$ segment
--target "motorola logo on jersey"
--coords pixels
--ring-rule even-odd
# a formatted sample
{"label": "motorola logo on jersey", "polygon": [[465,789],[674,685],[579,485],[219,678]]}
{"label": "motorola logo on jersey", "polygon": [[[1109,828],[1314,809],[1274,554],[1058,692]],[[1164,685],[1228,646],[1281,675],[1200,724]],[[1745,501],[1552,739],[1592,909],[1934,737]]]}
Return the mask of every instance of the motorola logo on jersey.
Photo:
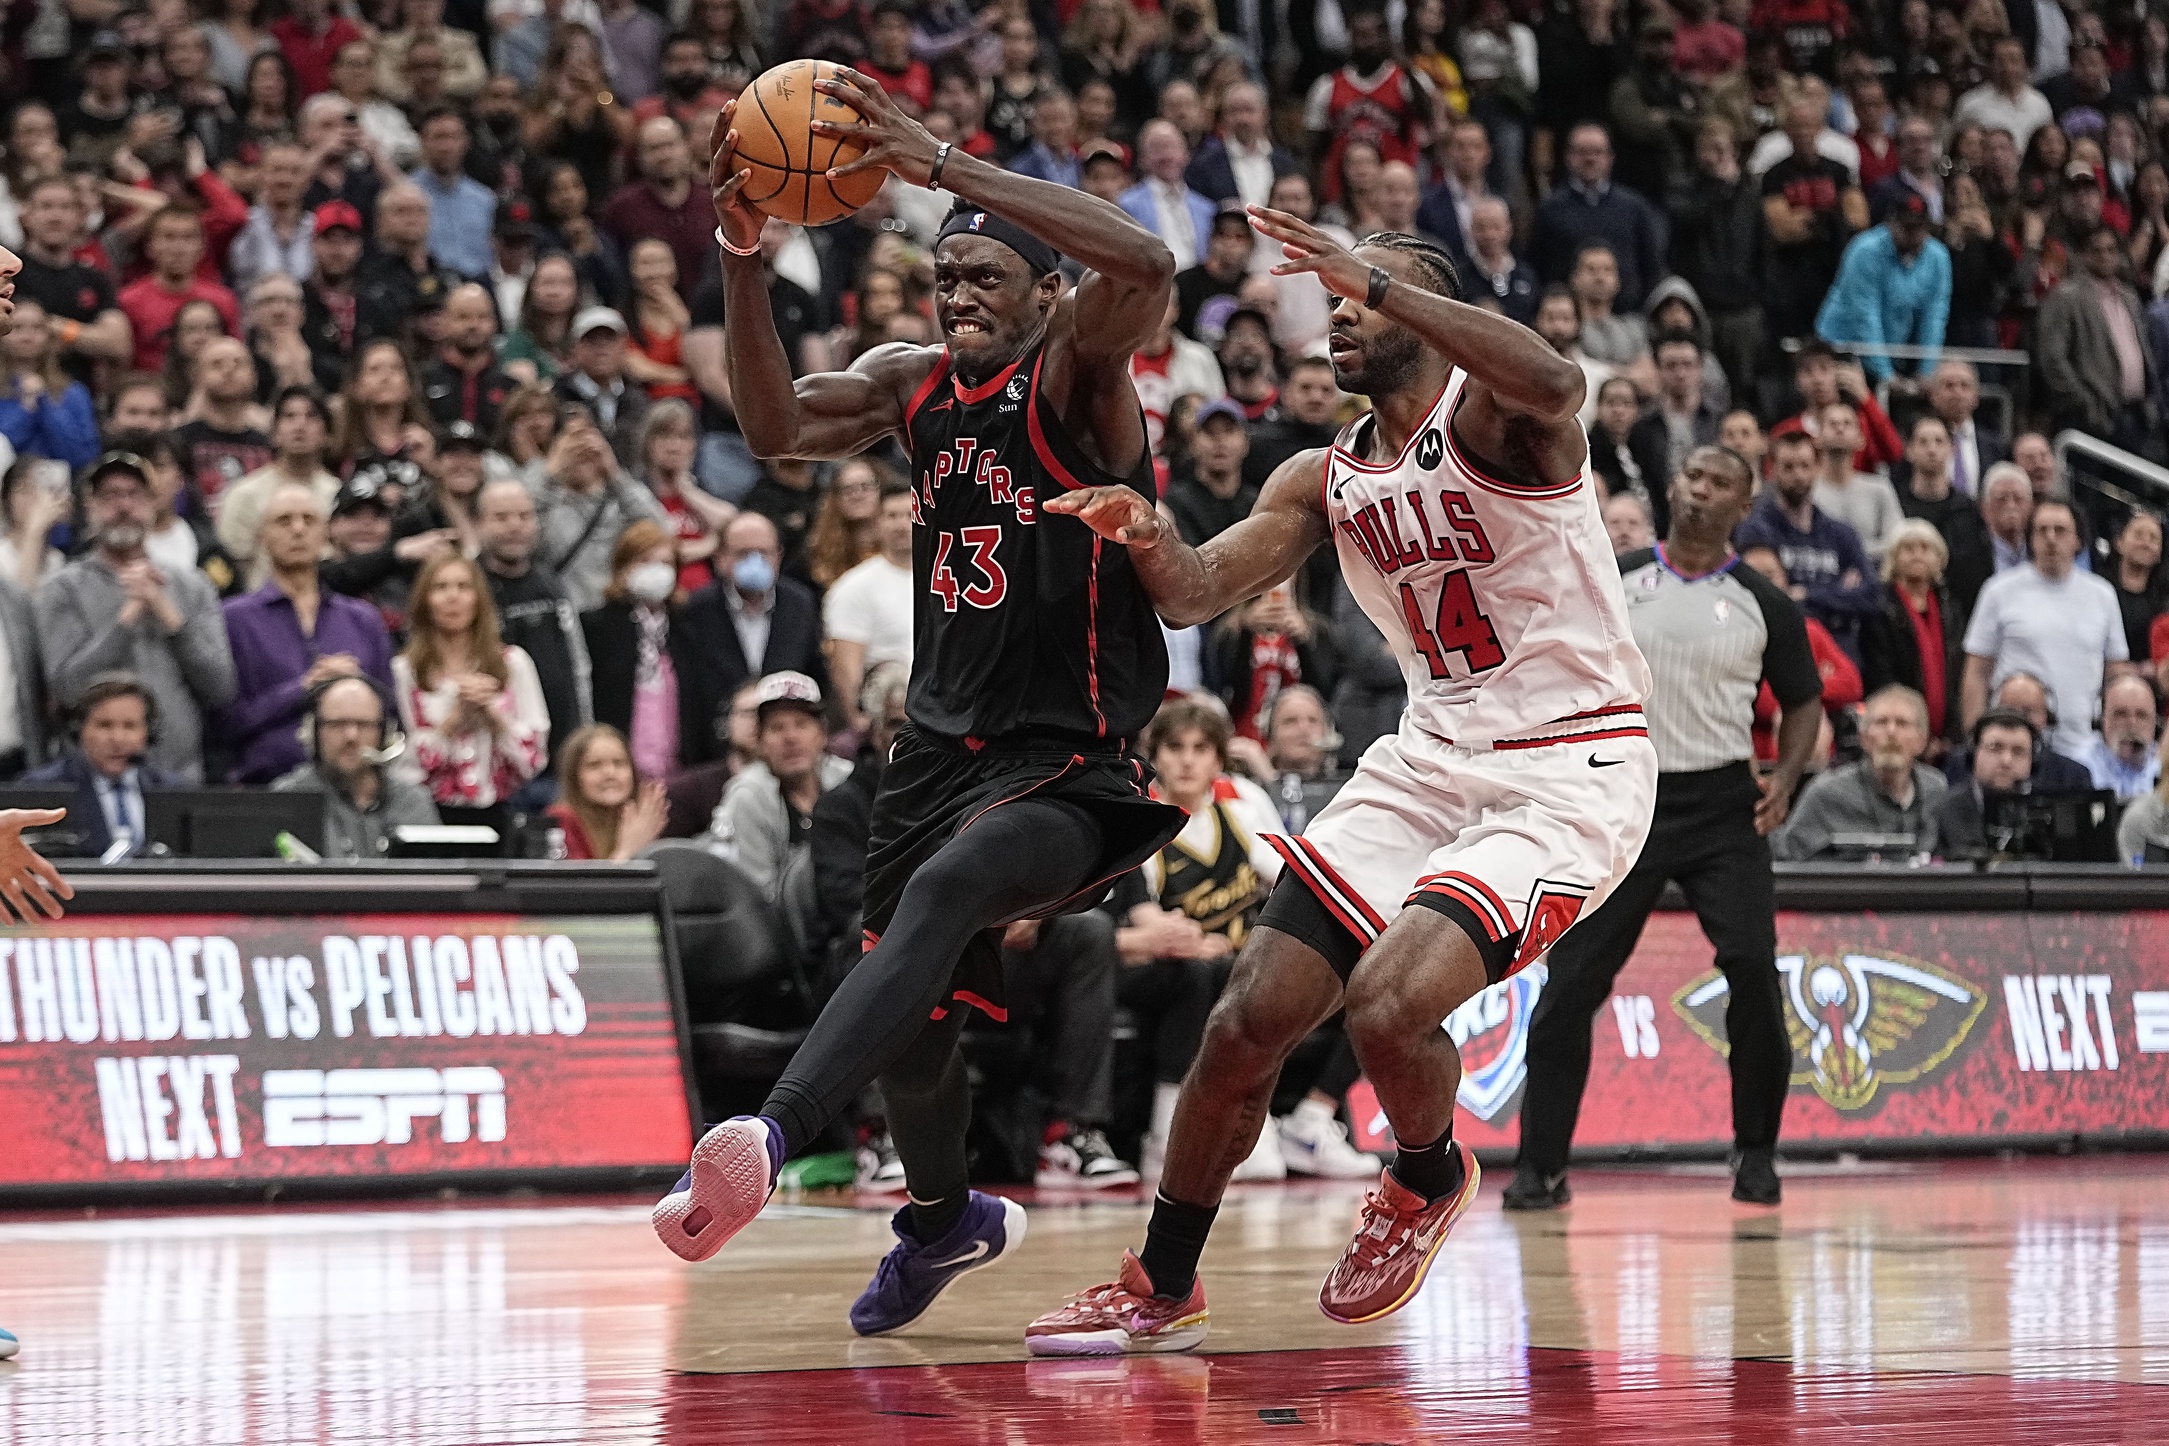
{"label": "motorola logo on jersey", "polygon": [[1437,428],[1431,428],[1423,434],[1416,447],[1416,460],[1419,466],[1427,470],[1437,468],[1443,459],[1444,451],[1443,437]]}

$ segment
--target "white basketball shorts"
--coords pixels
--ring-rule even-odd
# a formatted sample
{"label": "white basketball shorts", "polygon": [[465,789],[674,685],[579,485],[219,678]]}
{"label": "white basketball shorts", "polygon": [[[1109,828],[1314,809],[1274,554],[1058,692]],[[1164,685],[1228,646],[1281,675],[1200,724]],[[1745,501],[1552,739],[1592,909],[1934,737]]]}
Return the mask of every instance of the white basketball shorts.
{"label": "white basketball shorts", "polygon": [[1650,830],[1658,768],[1640,708],[1619,708],[1570,718],[1487,748],[1462,747],[1421,731],[1404,716],[1400,731],[1373,742],[1350,780],[1301,836],[1269,838],[1289,866],[1260,923],[1280,927],[1319,948],[1318,927],[1287,927],[1317,913],[1301,899],[1282,900],[1298,879],[1348,937],[1322,951],[1344,975],[1404,908],[1418,903],[1457,918],[1472,935],[1494,983],[1537,960],[1582,913],[1595,908],[1633,867]]}

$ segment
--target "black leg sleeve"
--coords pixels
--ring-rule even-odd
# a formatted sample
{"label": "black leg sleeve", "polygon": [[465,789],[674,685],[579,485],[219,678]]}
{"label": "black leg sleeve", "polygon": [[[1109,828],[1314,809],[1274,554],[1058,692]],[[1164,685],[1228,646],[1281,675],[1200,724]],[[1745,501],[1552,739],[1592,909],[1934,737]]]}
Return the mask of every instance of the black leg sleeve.
{"label": "black leg sleeve", "polygon": [[1633,950],[1667,878],[1663,860],[1651,860],[1646,851],[1643,859],[1594,913],[1577,921],[1548,953],[1549,974],[1531,1020],[1527,1051],[1527,1079],[1520,1117],[1520,1158],[1549,1176],[1565,1172],[1591,1059],[1593,1020]]}
{"label": "black leg sleeve", "polygon": [[1785,1005],[1775,960],[1774,879],[1766,842],[1748,829],[1726,848],[1709,856],[1698,868],[1682,874],[1679,882],[1715,950],[1715,963],[1729,982],[1726,1020],[1736,1145],[1742,1149],[1775,1147],[1792,1073],[1793,1051],[1785,1025]]}
{"label": "black leg sleeve", "polygon": [[853,968],[827,1005],[761,1112],[781,1125],[788,1153],[802,1149],[854,1096],[904,1052],[948,995],[958,961],[975,936],[995,924],[1050,908],[1086,885],[1103,848],[1100,827],[1084,809],[1057,801],[1027,799],[992,809],[946,844],[913,874],[881,939]]}
{"label": "black leg sleeve", "polygon": [[889,1132],[905,1169],[908,1191],[915,1200],[930,1202],[959,1200],[968,1190],[966,1143],[972,1104],[966,1065],[958,1044],[968,1012],[957,1008],[940,1020],[929,1022],[880,1078]]}

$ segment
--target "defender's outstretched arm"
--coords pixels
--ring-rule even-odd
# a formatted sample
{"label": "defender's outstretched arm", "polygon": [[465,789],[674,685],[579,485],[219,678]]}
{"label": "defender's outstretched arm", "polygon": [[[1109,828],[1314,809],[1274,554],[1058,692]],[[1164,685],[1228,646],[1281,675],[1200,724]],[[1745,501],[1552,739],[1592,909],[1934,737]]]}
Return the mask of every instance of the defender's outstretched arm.
{"label": "defender's outstretched arm", "polygon": [[[1574,418],[1584,401],[1585,380],[1579,366],[1559,354],[1535,331],[1503,317],[1411,285],[1389,285],[1376,311],[1410,330],[1491,392],[1506,411],[1549,421]],[[1364,301],[1370,288],[1370,265],[1306,222],[1282,212],[1252,205],[1248,209],[1257,231],[1280,244],[1287,259],[1273,268],[1275,275],[1315,274],[1333,294]]]}
{"label": "defender's outstretched arm", "polygon": [[1128,487],[1087,488],[1044,500],[1042,510],[1077,516],[1100,535],[1128,547],[1133,565],[1157,611],[1171,625],[1181,627],[1203,623],[1288,578],[1329,534],[1320,496],[1327,452],[1319,449],[1301,453],[1280,465],[1270,477],[1252,513],[1199,548],[1190,547],[1143,495]]}

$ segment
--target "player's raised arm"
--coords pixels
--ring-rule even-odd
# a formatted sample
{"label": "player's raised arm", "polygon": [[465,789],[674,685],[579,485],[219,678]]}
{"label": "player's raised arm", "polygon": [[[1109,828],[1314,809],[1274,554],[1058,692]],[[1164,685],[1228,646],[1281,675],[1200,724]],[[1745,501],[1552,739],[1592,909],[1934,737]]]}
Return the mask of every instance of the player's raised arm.
{"label": "player's raised arm", "polygon": [[908,184],[928,185],[939,160],[939,186],[1012,222],[1082,263],[1090,272],[1076,294],[1074,309],[1091,320],[1071,338],[1078,354],[1093,358],[1128,355],[1153,336],[1161,320],[1175,271],[1173,255],[1161,240],[1119,208],[1084,191],[1012,173],[936,141],[919,123],[903,113],[876,82],[844,68],[845,80],[818,80],[815,87],[851,105],[862,117],[858,124],[814,120],[814,134],[866,144],[863,157],[830,173],[839,177],[876,166],[884,167]]}
{"label": "player's raised arm", "polygon": [[1157,611],[1173,627],[1201,624],[1286,579],[1329,534],[1320,499],[1326,450],[1302,452],[1280,465],[1268,480],[1251,514],[1198,548],[1189,545],[1143,495],[1128,487],[1088,488],[1044,499],[1042,510],[1076,515],[1101,536],[1128,547],[1132,566]]}
{"label": "player's raised arm", "polygon": [[738,102],[732,99],[719,113],[712,136],[711,192],[725,244],[721,254],[725,304],[725,358],[740,426],[749,449],[760,458],[844,459],[902,428],[905,401],[935,363],[939,349],[895,343],[871,349],[846,371],[818,373],[794,381],[791,364],[774,324],[760,243],[763,215],[738,196],[749,174],[736,164],[737,133],[731,123]]}
{"label": "player's raised arm", "polygon": [[1519,454],[1507,460],[1532,464],[1550,480],[1565,481],[1579,472],[1586,458],[1586,440],[1576,419],[1586,391],[1582,371],[1532,330],[1502,316],[1399,281],[1297,217],[1262,207],[1247,208],[1258,232],[1281,244],[1286,259],[1274,267],[1275,274],[1313,273],[1333,295],[1349,298],[1405,327],[1469,375],[1470,384],[1456,422],[1457,432],[1481,450]]}

